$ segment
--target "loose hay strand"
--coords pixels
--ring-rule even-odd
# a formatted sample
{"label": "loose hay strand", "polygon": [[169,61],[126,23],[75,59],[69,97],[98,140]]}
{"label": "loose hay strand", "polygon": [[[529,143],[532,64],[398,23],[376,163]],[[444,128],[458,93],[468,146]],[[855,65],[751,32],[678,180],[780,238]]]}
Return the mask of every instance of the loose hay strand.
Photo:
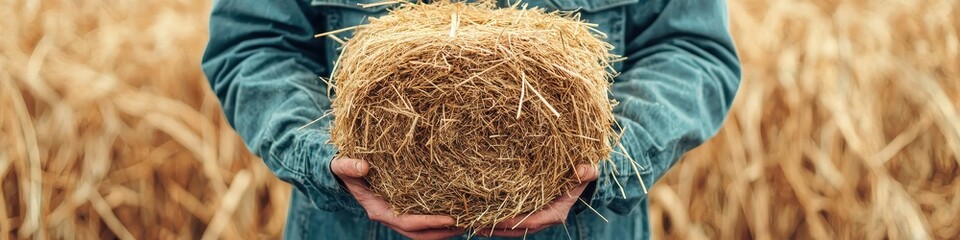
{"label": "loose hay strand", "polygon": [[321,38],[327,36],[332,36],[332,35],[357,29],[360,26],[353,26],[351,27],[347,27],[331,31],[327,32],[321,33],[314,35],[314,38]]}
{"label": "loose hay strand", "polygon": [[593,212],[604,221],[604,222],[609,223],[609,220],[608,220],[600,213],[595,209],[587,202],[583,200],[584,199],[578,197],[577,199],[582,203],[589,209]]}
{"label": "loose hay strand", "polygon": [[409,2],[405,0],[393,0],[391,1],[385,1],[374,3],[365,4],[363,3],[356,4],[362,8],[370,8],[388,5],[397,4],[409,4]]}
{"label": "loose hay strand", "polygon": [[539,91],[527,81],[526,80],[526,74],[521,72],[521,75],[524,80],[522,80],[522,83],[532,91],[541,101],[556,117],[560,117],[560,113],[553,107]]}
{"label": "loose hay strand", "polygon": [[[631,155],[629,155],[622,143],[618,143],[618,146],[621,150],[623,152],[622,155],[626,157],[629,162],[630,165],[634,171],[644,193],[644,194],[648,194],[648,189],[642,177],[638,168],[639,164],[633,159]],[[644,168],[641,165],[640,168]]]}
{"label": "loose hay strand", "polygon": [[617,177],[616,173],[617,173],[616,169],[616,165],[611,161],[605,161],[610,164],[611,168],[610,166],[611,171],[609,171],[610,175],[610,179],[612,179],[617,186],[619,191],[621,194],[623,199],[627,199],[627,197],[624,189]]}

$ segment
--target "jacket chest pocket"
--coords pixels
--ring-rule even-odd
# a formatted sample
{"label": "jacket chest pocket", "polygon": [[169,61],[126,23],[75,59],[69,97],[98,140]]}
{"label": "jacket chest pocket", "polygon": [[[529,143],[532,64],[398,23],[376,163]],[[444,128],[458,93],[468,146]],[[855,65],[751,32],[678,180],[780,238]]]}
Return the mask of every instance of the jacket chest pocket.
{"label": "jacket chest pocket", "polygon": [[[368,23],[367,19],[370,17],[378,17],[388,13],[386,5],[367,8],[363,8],[358,4],[367,4],[381,2],[384,0],[310,0],[311,5],[319,14],[318,18],[312,20],[318,31],[317,33],[321,33],[359,25]],[[341,44],[335,41],[326,38],[318,39],[318,41],[323,41],[324,51],[324,63],[330,70],[340,55]],[[336,34],[340,38],[348,38],[352,36],[353,30],[342,33]],[[326,75],[330,73],[322,73]]]}
{"label": "jacket chest pocket", "polygon": [[[572,11],[578,10],[583,20],[598,25],[597,29],[607,35],[607,41],[615,47],[613,53],[623,56],[625,30],[628,16],[627,10],[629,5],[636,5],[647,0],[524,0],[520,3],[543,8],[549,11],[554,10]],[[515,2],[515,0],[500,0],[500,6],[506,6],[506,1]],[[618,62],[614,67],[619,71],[620,65]]]}
{"label": "jacket chest pocket", "polygon": [[[556,10],[571,11],[578,10],[581,14],[582,19],[598,25],[597,29],[607,35],[607,41],[615,47],[613,53],[623,55],[625,30],[626,26],[627,7],[647,0],[523,0],[520,4],[526,4],[530,7],[539,7],[549,11]],[[311,0],[311,4],[321,15],[321,19],[315,20],[322,32],[335,30],[367,23],[367,18],[381,16],[388,13],[388,5],[364,8],[358,4],[368,4],[381,2],[384,0]],[[332,65],[339,55],[340,44],[334,41],[324,40],[327,64]],[[500,7],[507,7],[518,0],[497,0]],[[338,35],[342,37],[352,37],[352,30]],[[614,68],[620,70],[619,62]],[[468,2],[476,2],[472,0]]]}

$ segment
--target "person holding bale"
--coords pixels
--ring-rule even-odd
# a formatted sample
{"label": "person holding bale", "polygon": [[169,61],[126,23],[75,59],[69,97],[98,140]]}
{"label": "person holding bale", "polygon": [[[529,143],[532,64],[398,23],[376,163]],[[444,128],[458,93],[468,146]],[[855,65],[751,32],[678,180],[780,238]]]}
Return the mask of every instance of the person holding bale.
{"label": "person holding bale", "polygon": [[[552,10],[577,11],[603,35],[615,54],[625,56],[626,60],[607,66],[620,73],[609,87],[610,97],[619,102],[611,111],[621,133],[617,147],[625,154],[612,154],[608,165],[583,164],[569,167],[570,191],[548,198],[543,208],[510,218],[499,219],[491,226],[469,232],[460,220],[447,215],[407,214],[397,211],[369,185],[370,173],[377,168],[366,160],[337,155],[344,150],[328,144],[334,137],[326,128],[330,121],[321,121],[310,127],[304,127],[331,108],[331,95],[320,76],[329,76],[336,71],[341,39],[314,39],[314,34],[348,28],[362,24],[369,18],[386,14],[388,5],[366,0],[296,0],[280,1],[216,0],[210,20],[210,41],[203,59],[203,69],[221,102],[226,117],[252,151],[259,156],[278,177],[294,186],[284,238],[359,239],[433,239],[479,237],[522,237],[534,239],[650,239],[647,215],[646,187],[662,176],[686,152],[712,137],[722,124],[739,85],[740,75],[739,60],[728,30],[725,2],[717,0],[602,0],[598,1],[546,0],[526,0],[522,4]],[[548,102],[558,97],[550,94],[540,94],[521,72],[523,79],[516,118],[520,119],[525,99],[539,99],[541,105],[528,104],[527,108],[540,108],[542,114],[565,114],[561,106],[553,107]],[[450,38],[456,37],[458,15],[452,14]],[[519,6],[511,1],[501,1],[496,4],[505,8]]]}

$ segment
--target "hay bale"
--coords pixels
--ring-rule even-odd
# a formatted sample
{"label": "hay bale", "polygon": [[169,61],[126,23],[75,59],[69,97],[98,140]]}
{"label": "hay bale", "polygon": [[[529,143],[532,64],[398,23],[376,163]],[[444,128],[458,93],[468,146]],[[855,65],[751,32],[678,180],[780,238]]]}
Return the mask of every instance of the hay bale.
{"label": "hay bale", "polygon": [[541,209],[553,199],[579,185],[573,169],[579,164],[596,164],[608,158],[614,141],[612,103],[607,94],[614,72],[609,62],[617,57],[608,53],[612,48],[589,24],[579,20],[579,15],[571,12],[546,12],[541,9],[493,8],[488,5],[442,2],[433,4],[403,4],[386,16],[370,19],[370,24],[358,26],[354,37],[347,42],[332,76],[336,95],[332,103],[335,119],[331,129],[331,142],[340,149],[339,155],[367,160],[373,167],[367,181],[400,214],[431,214],[455,216],[460,227],[490,226],[511,217]]}

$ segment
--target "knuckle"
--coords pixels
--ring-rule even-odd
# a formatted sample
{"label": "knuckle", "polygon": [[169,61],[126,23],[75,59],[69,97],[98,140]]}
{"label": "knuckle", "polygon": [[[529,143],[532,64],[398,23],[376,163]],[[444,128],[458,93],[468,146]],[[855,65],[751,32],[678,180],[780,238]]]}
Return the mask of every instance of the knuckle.
{"label": "knuckle", "polygon": [[367,211],[368,218],[373,221],[379,222],[383,222],[384,220],[380,215]]}
{"label": "knuckle", "polygon": [[341,166],[343,165],[338,162],[334,162],[332,165],[331,170],[334,174],[339,176],[343,174],[344,174],[343,167]]}

